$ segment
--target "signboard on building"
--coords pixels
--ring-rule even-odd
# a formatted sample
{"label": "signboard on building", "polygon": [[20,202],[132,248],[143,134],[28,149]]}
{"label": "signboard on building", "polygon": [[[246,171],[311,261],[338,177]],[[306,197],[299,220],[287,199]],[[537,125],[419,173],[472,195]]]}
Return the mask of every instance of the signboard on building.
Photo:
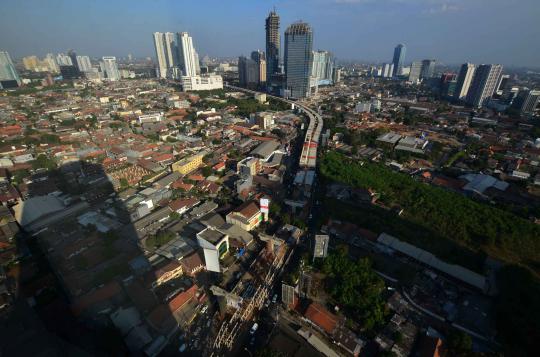
{"label": "signboard on building", "polygon": [[262,213],[267,214],[269,213],[269,206],[270,200],[267,198],[261,198],[260,201],[260,209]]}
{"label": "signboard on building", "polygon": [[329,241],[329,236],[327,235],[315,235],[315,237],[314,258],[323,258],[327,256],[328,247]]}

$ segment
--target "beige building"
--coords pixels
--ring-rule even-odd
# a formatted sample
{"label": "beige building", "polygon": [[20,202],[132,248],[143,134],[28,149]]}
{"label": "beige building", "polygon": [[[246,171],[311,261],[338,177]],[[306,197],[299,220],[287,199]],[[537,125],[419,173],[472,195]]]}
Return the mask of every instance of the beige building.
{"label": "beige building", "polygon": [[202,161],[204,154],[200,153],[200,154],[193,155],[182,159],[172,164],[172,170],[178,172],[183,175],[185,175],[193,171],[202,166],[203,162]]}
{"label": "beige building", "polygon": [[236,225],[247,231],[250,231],[259,226],[262,220],[262,215],[259,208],[256,203],[252,201],[244,204],[226,216],[226,222],[232,224]]}

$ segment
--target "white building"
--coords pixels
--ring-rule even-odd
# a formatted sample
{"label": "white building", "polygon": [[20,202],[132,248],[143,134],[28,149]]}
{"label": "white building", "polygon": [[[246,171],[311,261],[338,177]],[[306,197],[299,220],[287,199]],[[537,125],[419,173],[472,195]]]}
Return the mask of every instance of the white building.
{"label": "white building", "polygon": [[150,114],[146,114],[138,116],[138,121],[140,123],[138,124],[159,122],[163,120],[163,113],[148,113]]}
{"label": "white building", "polygon": [[366,112],[369,113],[371,109],[371,103],[367,102],[358,102],[354,110],[355,113],[362,113]]}
{"label": "white building", "polygon": [[91,71],[92,67],[92,65],[89,56],[78,56],[76,57],[77,61],[77,65],[80,71],[83,72],[87,72]]}
{"label": "white building", "polygon": [[394,63],[384,63],[383,66],[382,73],[382,77],[386,78],[394,76],[393,75]]}
{"label": "white building", "polygon": [[65,66],[71,65],[76,65],[74,64],[73,64],[71,58],[67,55],[63,53],[59,53],[56,57],[56,61],[59,66],[62,66],[67,65]]}
{"label": "white building", "polygon": [[209,75],[201,76],[182,76],[181,80],[181,84],[184,91],[195,91],[206,90],[223,89],[223,80],[221,76],[213,74]]}
{"label": "white building", "polygon": [[182,32],[177,34],[178,41],[177,45],[178,47],[178,51],[180,66],[183,76],[192,77],[197,76],[197,58],[193,43],[192,37],[186,32]]}
{"label": "white building", "polygon": [[48,68],[50,72],[59,73],[60,71],[58,64],[53,54],[52,53],[48,53],[45,58],[44,60],[47,64]]}
{"label": "white building", "polygon": [[199,246],[203,249],[206,267],[207,271],[221,272],[220,265],[220,261],[227,253],[229,249],[229,237],[221,232],[212,228],[207,228],[197,234],[197,239]]}
{"label": "white building", "polygon": [[116,61],[116,57],[112,56],[104,56],[102,59],[103,66],[102,67],[105,73],[108,80],[112,81],[116,81],[120,79],[120,74],[117,65]]}
{"label": "white building", "polygon": [[[0,51],[0,81],[16,81],[19,86],[21,84],[21,80],[8,52]],[[0,88],[4,87],[0,82]]]}

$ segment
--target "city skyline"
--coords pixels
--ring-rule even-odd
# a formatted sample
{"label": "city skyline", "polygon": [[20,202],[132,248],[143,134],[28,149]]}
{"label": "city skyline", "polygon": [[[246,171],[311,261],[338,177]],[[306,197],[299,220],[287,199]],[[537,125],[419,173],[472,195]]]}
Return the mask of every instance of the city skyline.
{"label": "city skyline", "polygon": [[[466,61],[477,63],[500,63],[505,65],[537,67],[540,62],[540,48],[530,45],[528,39],[540,36],[540,29],[533,24],[540,11],[540,6],[531,0],[521,1],[518,7],[515,1],[489,1],[489,8],[484,1],[463,1],[415,0],[408,2],[389,0],[377,2],[366,0],[317,0],[308,4],[305,0],[291,2],[275,1],[276,9],[281,19],[281,34],[288,25],[298,20],[310,23],[316,38],[312,48],[332,51],[338,59],[349,60],[388,62],[392,60],[392,49],[400,42],[407,46],[406,64],[420,58],[437,58],[440,63],[460,64]],[[153,45],[144,39],[152,32],[189,32],[197,41],[200,54],[215,57],[236,57],[250,52],[254,48],[265,49],[264,20],[271,9],[271,4],[241,1],[226,5],[209,1],[199,3],[189,2],[175,3],[167,1],[143,2],[137,3],[115,2],[109,13],[101,14],[105,2],[99,0],[86,4],[84,14],[77,15],[78,5],[59,0],[44,7],[43,2],[8,3],[0,17],[3,36],[0,46],[14,58],[31,55],[42,56],[50,52],[64,52],[71,48],[96,58],[106,55],[125,57],[129,52],[138,57],[156,57]],[[87,41],[91,37],[111,39],[107,41]],[[114,14],[121,11],[127,14],[119,19]],[[427,39],[424,33],[425,28],[432,28]],[[241,18],[243,21],[227,21],[232,18]],[[18,18],[26,18],[25,22],[13,21]],[[130,18],[129,22],[120,19]],[[406,16],[407,22],[401,20]]]}

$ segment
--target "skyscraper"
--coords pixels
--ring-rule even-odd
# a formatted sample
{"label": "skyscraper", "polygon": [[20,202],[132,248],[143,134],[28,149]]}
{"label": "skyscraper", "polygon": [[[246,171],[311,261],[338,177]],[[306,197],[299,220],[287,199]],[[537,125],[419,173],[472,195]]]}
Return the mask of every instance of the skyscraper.
{"label": "skyscraper", "polygon": [[269,15],[266,19],[266,48],[267,74],[266,76],[267,80],[271,80],[272,74],[279,73],[280,45],[280,36],[279,31],[280,19],[274,9]]}
{"label": "skyscraper", "polygon": [[406,52],[406,46],[403,44],[398,44],[395,48],[394,50],[393,61],[392,60],[393,66],[393,71],[392,75],[394,76],[398,76],[402,74],[402,69],[405,58]]}
{"label": "skyscraper", "polygon": [[315,78],[317,82],[317,85],[327,85],[332,84],[333,80],[332,79],[334,68],[334,59],[332,53],[328,51],[322,51],[313,51],[313,55],[312,65],[311,76]]}
{"label": "skyscraper", "polygon": [[388,78],[386,77],[392,77],[392,76],[394,72],[394,64],[392,63],[384,63],[382,69],[382,77]]}
{"label": "skyscraper", "polygon": [[257,87],[258,83],[258,64],[251,58],[247,58],[244,56],[240,56],[238,62],[239,83],[242,87],[253,88]]}
{"label": "skyscraper", "polygon": [[286,89],[290,97],[297,98],[303,98],[309,96],[310,92],[310,78],[312,63],[312,49],[313,33],[308,23],[298,22],[289,26],[285,32],[285,48],[284,63],[286,79]]}
{"label": "skyscraper", "polygon": [[251,54],[251,58],[257,65],[257,75],[258,79],[257,79],[259,87],[260,86],[264,86],[266,83],[266,74],[267,66],[265,53],[263,51],[257,50],[258,51],[253,51]]}
{"label": "skyscraper", "polygon": [[186,32],[182,32],[177,34],[178,41],[177,43],[179,59],[179,65],[182,71],[182,75],[192,77],[197,75],[197,62],[194,49],[192,37]]}
{"label": "skyscraper", "polygon": [[76,59],[77,65],[80,71],[83,72],[87,72],[91,71],[92,67],[92,65],[89,56],[77,56]]}
{"label": "skyscraper", "polygon": [[56,57],[57,64],[61,66],[62,65],[74,65],[71,58],[67,55],[63,53],[59,53]]}
{"label": "skyscraper", "polygon": [[419,81],[421,75],[422,67],[422,62],[416,61],[411,64],[411,68],[409,74],[409,81],[413,83],[415,83]]}
{"label": "skyscraper", "polygon": [[8,88],[15,87],[21,84],[21,81],[18,73],[14,65],[8,52],[4,51],[0,51],[0,88]]}
{"label": "skyscraper", "polygon": [[475,69],[475,65],[471,63],[464,63],[461,67],[460,71],[457,78],[457,82],[454,94],[454,99],[459,100],[465,100],[468,92],[474,75]]}
{"label": "skyscraper", "polygon": [[107,78],[111,81],[116,81],[120,79],[120,73],[119,73],[116,61],[116,57],[112,56],[104,56],[106,57],[102,57],[103,62],[103,68],[105,72]]}
{"label": "skyscraper", "polygon": [[502,72],[502,65],[498,64],[484,64],[479,66],[476,70],[470,87],[466,99],[467,103],[472,106],[478,108],[486,105],[496,89],[499,78]]}
{"label": "skyscraper", "polygon": [[178,76],[175,69],[179,67],[179,55],[177,45],[177,34],[170,32],[165,33],[155,32],[153,34],[154,44],[158,66],[158,76],[161,78],[177,78]]}
{"label": "skyscraper", "polygon": [[166,78],[168,70],[168,65],[165,44],[164,34],[156,31],[153,35],[154,45],[156,53],[157,63],[157,72],[159,78]]}
{"label": "skyscraper", "polygon": [[77,55],[75,51],[72,49],[70,49],[67,54],[71,60],[71,64],[74,66],[80,71],[80,68],[78,68],[77,63],[77,58],[76,60]]}
{"label": "skyscraper", "polygon": [[436,61],[432,59],[427,59],[422,61],[422,66],[420,76],[421,79],[425,79],[432,78],[434,75],[435,69],[435,65]]}
{"label": "skyscraper", "polygon": [[53,54],[52,53],[48,53],[45,58],[44,60],[47,64],[48,68],[50,72],[58,73],[60,70],[57,62]]}

